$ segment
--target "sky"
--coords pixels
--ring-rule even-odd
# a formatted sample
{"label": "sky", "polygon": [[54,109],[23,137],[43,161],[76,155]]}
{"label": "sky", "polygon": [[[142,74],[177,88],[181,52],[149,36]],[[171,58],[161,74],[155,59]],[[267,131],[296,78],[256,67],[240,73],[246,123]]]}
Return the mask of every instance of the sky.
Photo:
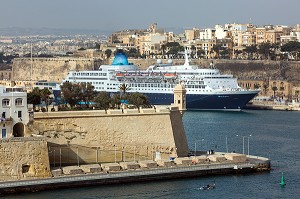
{"label": "sky", "polygon": [[186,29],[195,27],[200,28],[206,28],[213,27],[217,24],[234,23],[252,23],[256,25],[264,25],[268,24],[279,25],[292,25],[300,23],[300,0],[218,0],[145,0],[45,0],[0,0],[0,28],[18,27],[25,28],[91,29],[102,30],[109,30],[142,29],[147,28],[152,23],[157,23],[159,28],[163,28],[166,30],[173,28]]}

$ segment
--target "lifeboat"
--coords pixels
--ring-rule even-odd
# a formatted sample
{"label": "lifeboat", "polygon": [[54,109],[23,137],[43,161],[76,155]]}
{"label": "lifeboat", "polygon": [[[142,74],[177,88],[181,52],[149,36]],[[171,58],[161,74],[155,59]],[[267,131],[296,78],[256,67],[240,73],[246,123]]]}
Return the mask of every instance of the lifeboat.
{"label": "lifeboat", "polygon": [[121,73],[117,73],[116,76],[118,77],[122,77],[125,76]]}
{"label": "lifeboat", "polygon": [[176,77],[176,74],[172,73],[166,73],[164,76],[167,78],[172,78]]}

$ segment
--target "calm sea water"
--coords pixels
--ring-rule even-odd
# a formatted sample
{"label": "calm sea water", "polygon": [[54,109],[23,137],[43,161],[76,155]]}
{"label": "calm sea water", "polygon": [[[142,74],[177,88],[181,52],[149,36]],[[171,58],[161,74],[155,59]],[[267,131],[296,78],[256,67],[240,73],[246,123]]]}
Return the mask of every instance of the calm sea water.
{"label": "calm sea water", "polygon": [[[242,175],[234,175],[203,177],[163,181],[103,186],[83,188],[59,190],[8,196],[5,198],[26,199],[24,198],[43,199],[60,199],[69,198],[71,199],[122,198],[201,198],[300,198],[300,112],[258,111],[247,111],[238,112],[186,112],[183,119],[189,146],[193,151],[196,143],[197,150],[203,150],[212,149],[218,151],[226,151],[226,138],[227,136],[228,150],[242,153],[243,149],[246,154],[248,151],[253,155],[268,157],[272,158],[272,171],[263,173]],[[203,191],[198,187],[215,182],[216,184],[216,189]],[[285,188],[280,188],[279,184],[281,177],[281,172],[285,172],[286,182],[287,184]]]}

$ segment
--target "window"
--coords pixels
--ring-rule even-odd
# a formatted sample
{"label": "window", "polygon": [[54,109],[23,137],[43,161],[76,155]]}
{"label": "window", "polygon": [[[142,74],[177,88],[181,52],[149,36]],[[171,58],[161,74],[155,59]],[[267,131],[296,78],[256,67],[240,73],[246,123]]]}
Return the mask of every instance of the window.
{"label": "window", "polygon": [[15,105],[17,106],[21,106],[23,101],[22,98],[18,98],[16,99],[15,100]]}
{"label": "window", "polygon": [[22,118],[22,111],[18,111],[18,118]]}
{"label": "window", "polygon": [[2,105],[3,107],[11,105],[10,104],[10,100],[8,99],[3,99],[2,101]]}

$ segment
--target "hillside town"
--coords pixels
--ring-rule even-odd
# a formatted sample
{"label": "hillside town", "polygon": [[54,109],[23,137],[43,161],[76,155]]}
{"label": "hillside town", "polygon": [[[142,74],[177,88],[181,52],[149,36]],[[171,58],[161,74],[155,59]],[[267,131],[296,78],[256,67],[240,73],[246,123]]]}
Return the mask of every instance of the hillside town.
{"label": "hillside town", "polygon": [[[144,69],[150,65],[148,60],[153,60],[152,64],[157,59],[171,59],[176,60],[180,63],[184,57],[184,49],[189,50],[191,60],[202,67],[208,67],[212,59],[222,71],[231,73],[238,78],[240,86],[244,88],[261,89],[260,95],[289,100],[298,100],[300,89],[300,72],[298,60],[300,59],[300,24],[291,27],[284,25],[271,25],[259,26],[252,24],[242,24],[236,23],[221,25],[217,25],[213,28],[195,28],[187,29],[182,33],[167,32],[162,28],[158,27],[157,23],[153,23],[146,29],[124,30],[115,32],[108,36],[101,35],[97,36],[93,35],[60,36],[50,35],[18,36],[0,36],[0,77],[2,85],[11,85],[6,81],[14,81],[14,85],[25,86],[28,91],[33,84],[37,85],[40,80],[60,83],[66,74],[57,69],[52,76],[42,73],[29,73],[29,68],[42,66],[46,68],[57,67],[57,63],[52,66],[51,62],[58,62],[67,63],[74,59],[77,64],[78,60],[89,62],[93,69],[97,69],[102,63],[109,63],[118,49],[122,49],[131,61]],[[25,61],[28,68],[21,73],[11,68],[20,68],[18,63]],[[38,62],[43,59],[42,63]]]}

